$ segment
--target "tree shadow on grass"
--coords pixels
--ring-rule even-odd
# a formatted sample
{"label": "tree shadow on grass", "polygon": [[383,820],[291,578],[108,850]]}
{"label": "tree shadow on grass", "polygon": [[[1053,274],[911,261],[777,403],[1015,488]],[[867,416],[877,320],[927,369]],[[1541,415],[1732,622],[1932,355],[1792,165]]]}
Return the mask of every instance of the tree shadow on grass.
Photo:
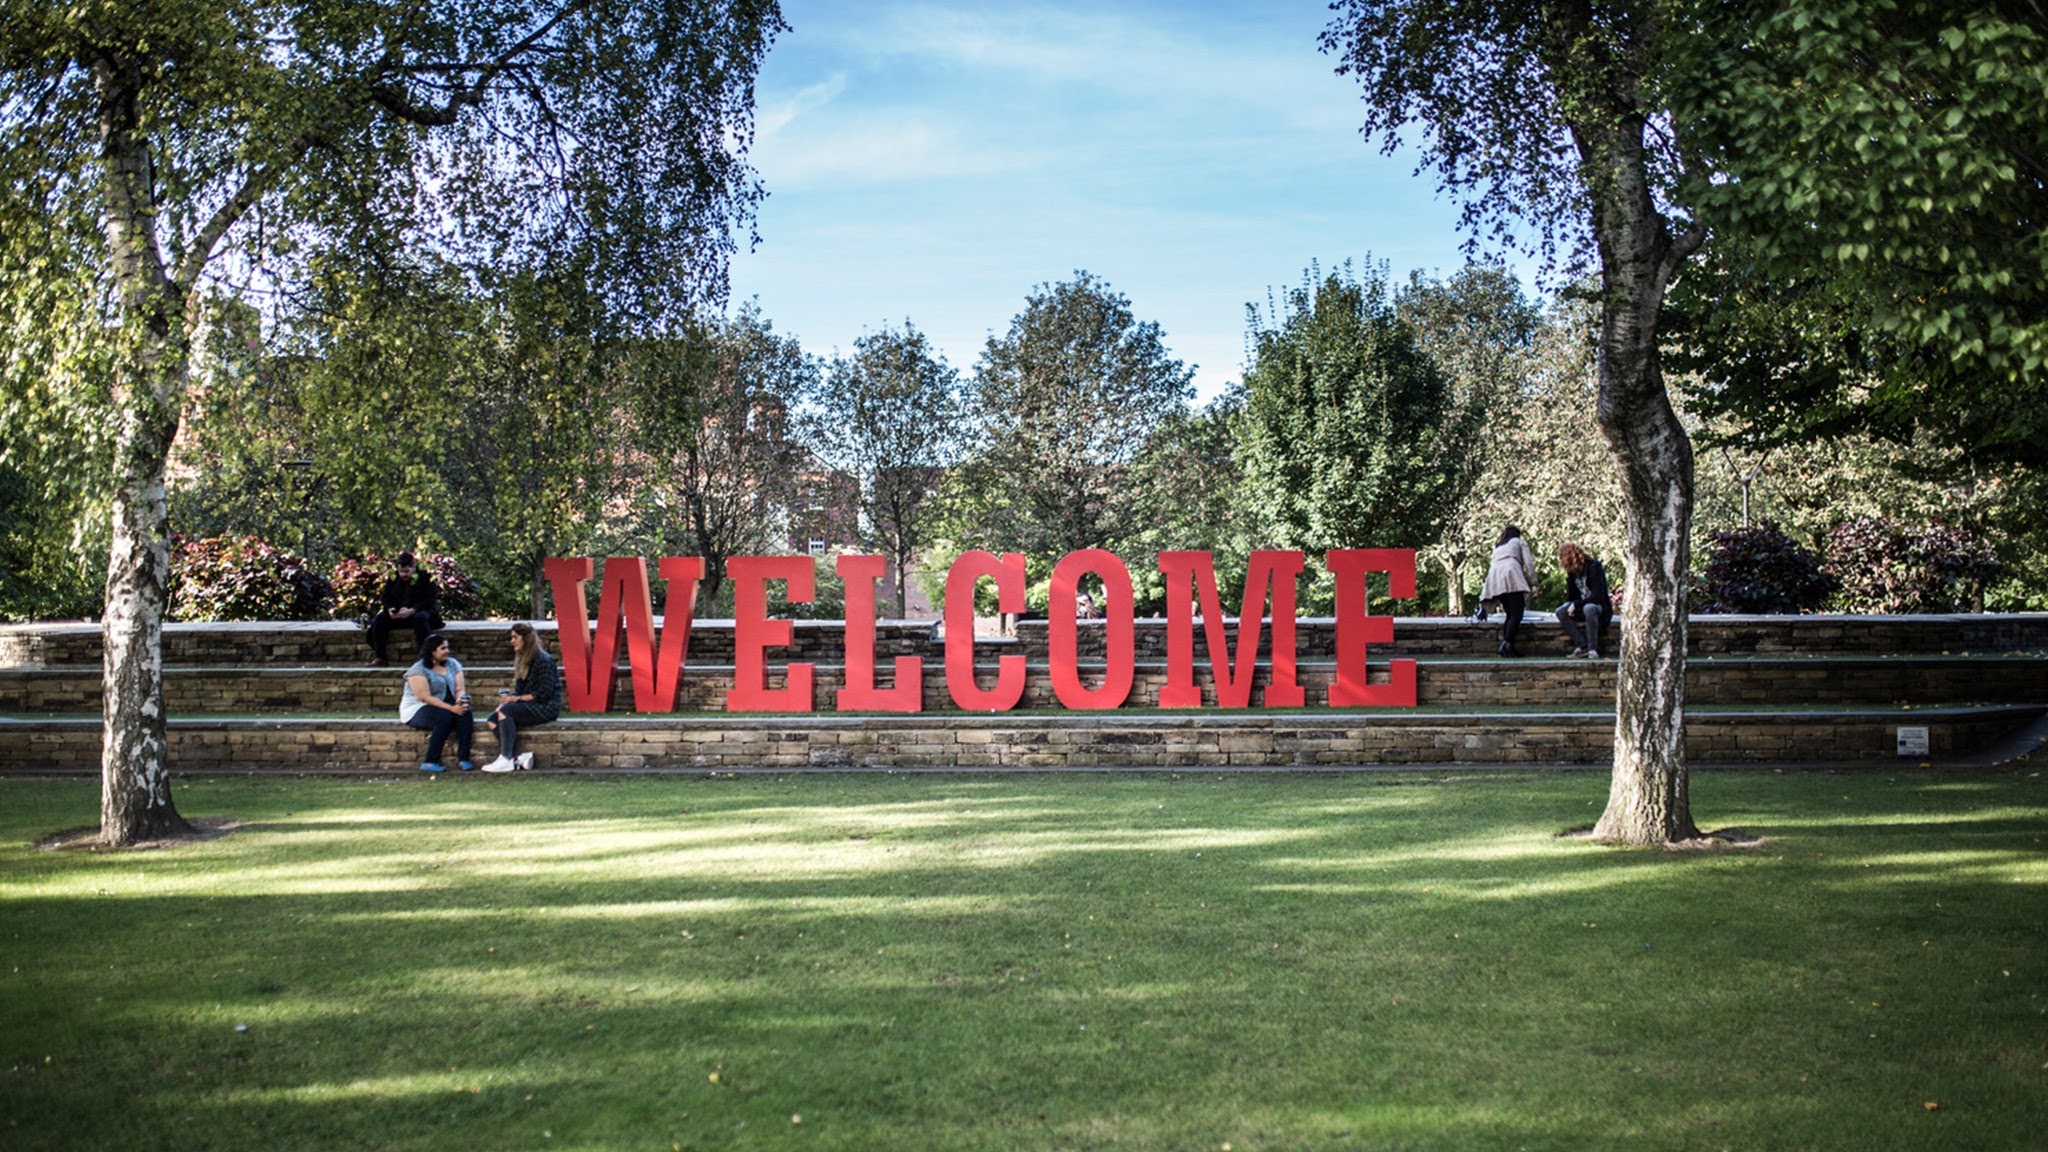
{"label": "tree shadow on grass", "polygon": [[187,818],[188,831],[175,835],[139,840],[117,847],[105,845],[99,839],[101,829],[98,825],[82,826],[60,830],[37,839],[34,846],[45,851],[73,851],[99,853],[152,851],[217,840],[241,829],[243,822],[229,818]]}
{"label": "tree shadow on grass", "polygon": [[[2043,1119],[2039,1094],[2008,1056],[2032,1042],[2017,1011],[2040,991],[2037,904],[1940,860],[1959,841],[2013,851],[2040,831],[2008,788],[1976,798],[2000,814],[1975,819],[1954,799],[1850,789],[1860,808],[1816,814],[1831,783],[1749,787],[1730,807],[1773,831],[1775,852],[1680,860],[1555,841],[1551,813],[1599,799],[1602,781],[1399,787],[1299,778],[1168,787],[1155,780],[1081,784],[1043,779],[954,787],[945,781],[757,782],[683,792],[659,783],[510,798],[496,827],[361,821],[357,841],[302,836],[280,812],[248,811],[255,833],[137,870],[116,860],[41,855],[32,889],[17,862],[0,860],[0,931],[27,970],[0,976],[0,1100],[13,1146],[764,1147],[891,1147],[1448,1146],[1693,1147],[1704,1133],[1734,1146],[1914,1146],[1922,1095],[1947,1098],[1945,1139],[2000,1147]],[[1898,874],[1860,866],[1876,854],[1930,861],[1904,892]],[[273,802],[320,811],[316,790]]]}

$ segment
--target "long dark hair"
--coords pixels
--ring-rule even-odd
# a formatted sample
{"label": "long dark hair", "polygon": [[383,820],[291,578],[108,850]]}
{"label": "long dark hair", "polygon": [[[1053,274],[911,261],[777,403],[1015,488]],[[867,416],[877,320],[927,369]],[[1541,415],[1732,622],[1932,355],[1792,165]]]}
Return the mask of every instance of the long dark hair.
{"label": "long dark hair", "polygon": [[1521,538],[1522,533],[1518,526],[1510,524],[1503,529],[1496,543],[1496,547],[1504,544],[1513,539]]}
{"label": "long dark hair", "polygon": [[543,651],[538,633],[529,623],[522,621],[510,625],[509,632],[520,637],[521,644],[519,654],[514,660],[513,671],[515,681],[525,679],[538,652]]}
{"label": "long dark hair", "polygon": [[436,632],[429,634],[421,640],[419,652],[419,658],[422,663],[431,667],[438,666],[434,659],[434,653],[446,641],[446,637],[440,633]]}

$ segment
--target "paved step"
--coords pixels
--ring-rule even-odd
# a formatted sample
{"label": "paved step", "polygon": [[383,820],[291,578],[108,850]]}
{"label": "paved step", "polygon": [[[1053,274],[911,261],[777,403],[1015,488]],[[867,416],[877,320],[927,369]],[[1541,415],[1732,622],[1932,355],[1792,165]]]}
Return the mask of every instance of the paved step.
{"label": "paved step", "polygon": [[[1359,767],[1394,764],[1602,764],[1610,758],[1614,719],[1607,711],[1558,711],[1515,714],[1345,713],[971,717],[572,717],[524,734],[543,769],[719,769],[868,767],[999,769]],[[2010,744],[2015,735],[2041,723],[2048,707],[2008,705],[1966,709],[1848,710],[1827,713],[1695,712],[1686,719],[1687,757],[1697,763],[1895,763],[1899,726],[1926,727],[1931,764]],[[173,720],[169,727],[171,766],[181,772],[258,770],[407,772],[415,769],[425,738],[395,721],[267,718]],[[100,733],[96,719],[0,720],[0,775],[97,772]],[[475,759],[492,756],[495,742],[480,732]]]}
{"label": "paved step", "polygon": [[[166,667],[364,666],[371,655],[364,631],[345,621],[173,623],[164,626],[163,657]],[[99,667],[102,662],[102,638],[99,624],[0,624],[0,667]],[[459,621],[443,626],[455,655],[466,663],[507,659],[509,621]],[[844,629],[842,621],[792,621],[793,646],[771,650],[782,659],[843,659]],[[938,626],[934,621],[880,621],[877,625],[877,652],[884,656],[944,653],[931,637]],[[688,648],[691,661],[731,663],[733,655],[733,623],[728,620],[707,620],[694,623]],[[412,661],[412,654],[400,655],[411,634],[403,631],[393,640],[392,655],[400,668]],[[560,655],[553,621],[534,622],[550,650]]]}
{"label": "paved step", "polygon": [[[1879,658],[1708,657],[1688,661],[1688,702],[1704,705],[1860,705],[2048,702],[2048,657],[2008,656],[1982,657],[1911,656]],[[165,672],[166,705],[173,717],[213,714],[389,712],[399,697],[400,672],[386,668],[171,668]],[[1423,705],[1513,707],[1612,706],[1617,670],[1612,660],[1422,658],[1418,663],[1418,702]],[[0,669],[0,714],[83,712],[101,707],[100,675],[95,668]],[[733,666],[690,664],[678,696],[679,712],[724,712]],[[1154,708],[1167,674],[1163,663],[1139,663],[1128,708]],[[842,664],[815,664],[813,708],[834,712],[835,691],[845,682]],[[928,713],[956,713],[941,665],[926,664],[923,706]],[[469,684],[478,701],[488,702],[512,677],[505,666],[470,665]],[[1049,672],[1044,663],[1029,664],[1024,707],[1057,707]],[[1334,663],[1300,663],[1298,673],[1311,704],[1320,705],[1335,674]],[[621,668],[611,711],[628,714],[633,708],[632,676]],[[1212,677],[1205,661],[1195,667],[1207,706],[1214,706]],[[1255,677],[1254,703],[1261,701],[1270,670],[1262,666]],[[1100,665],[1083,665],[1084,683],[1099,684]],[[893,665],[883,663],[876,675],[883,686],[893,683]],[[785,683],[779,666],[771,666],[768,683],[778,689]],[[1375,659],[1373,680],[1384,682],[1388,667]]]}
{"label": "paved step", "polygon": [[[1891,616],[1831,615],[1778,616],[1696,615],[1688,619],[1688,651],[1694,655],[1878,655],[1910,653],[2048,651],[2048,613]],[[1499,638],[1499,617],[1488,623],[1437,617],[1395,619],[1395,642],[1383,651],[1406,656],[1494,654]],[[1525,617],[1517,645],[1531,655],[1562,654],[1571,647],[1566,633],[1550,612],[1532,609]],[[1297,622],[1297,651],[1328,656],[1335,652],[1335,621],[1306,617]],[[1164,620],[1137,620],[1133,647],[1138,659],[1166,659],[1166,632]],[[1026,652],[1041,659],[1049,650],[1047,621],[1027,619],[1016,624],[1016,638]],[[1077,635],[1077,651],[1083,656],[1102,656],[1104,626],[1085,621]],[[1619,624],[1609,627],[1605,643],[1610,652],[1619,651]],[[1269,654],[1270,630],[1261,628],[1261,656]],[[1197,655],[1207,653],[1202,628],[1197,627]],[[1232,645],[1236,644],[1237,624],[1225,625]]]}
{"label": "paved step", "polygon": [[[1689,650],[1696,655],[1884,655],[1966,653],[2048,652],[2048,613],[1928,616],[1694,616],[1689,623]],[[361,665],[369,656],[362,632],[347,622],[167,624],[164,633],[165,666],[275,667]],[[0,667],[97,666],[101,663],[101,632],[96,624],[0,625]],[[1497,624],[1440,618],[1399,618],[1393,644],[1372,648],[1375,657],[1491,656],[1498,641]],[[944,654],[937,623],[929,621],[879,621],[878,650],[882,656],[923,655],[935,666]],[[843,624],[837,621],[793,621],[793,646],[771,650],[779,659],[842,660]],[[508,622],[455,622],[445,627],[458,657],[473,660],[499,659]],[[732,662],[732,622],[709,620],[694,624],[690,644],[691,659],[708,663]],[[1531,656],[1562,655],[1570,646],[1562,628],[1547,614],[1532,613],[1525,622],[1520,647]],[[984,655],[1018,650],[1042,662],[1048,653],[1045,621],[1019,621],[1014,640],[980,642]],[[1304,661],[1334,657],[1334,623],[1326,619],[1302,619],[1297,626],[1297,652]],[[1136,621],[1133,644],[1139,660],[1164,661],[1166,640],[1164,620]],[[1083,621],[1076,646],[1082,657],[1102,657],[1104,624]],[[1197,663],[1208,659],[1203,631],[1197,628]],[[1619,645],[1618,625],[1608,633],[1610,649]],[[555,629],[551,621],[535,624],[545,635]],[[1262,656],[1267,654],[1269,632],[1262,632]],[[1235,644],[1236,624],[1227,626]]]}

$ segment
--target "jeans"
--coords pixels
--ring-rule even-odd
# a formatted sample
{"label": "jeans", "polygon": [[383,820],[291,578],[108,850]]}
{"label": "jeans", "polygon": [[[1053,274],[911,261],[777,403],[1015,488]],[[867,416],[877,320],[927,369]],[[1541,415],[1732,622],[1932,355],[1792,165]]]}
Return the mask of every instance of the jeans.
{"label": "jeans", "polygon": [[429,740],[423,763],[440,764],[445,742],[452,731],[457,738],[458,761],[470,761],[474,719],[470,712],[450,712],[439,708],[423,707],[406,721],[407,725],[429,733]]}
{"label": "jeans", "polygon": [[501,705],[493,717],[500,746],[501,755],[507,758],[514,758],[519,754],[517,732],[520,726],[531,727],[549,723],[556,719],[557,715],[530,702],[518,701]]}
{"label": "jeans", "polygon": [[1557,618],[1567,631],[1576,649],[1598,650],[1601,637],[1610,614],[1610,610],[1596,603],[1585,603],[1580,606],[1584,617],[1584,622],[1570,615],[1570,605],[1561,606],[1556,613]]}

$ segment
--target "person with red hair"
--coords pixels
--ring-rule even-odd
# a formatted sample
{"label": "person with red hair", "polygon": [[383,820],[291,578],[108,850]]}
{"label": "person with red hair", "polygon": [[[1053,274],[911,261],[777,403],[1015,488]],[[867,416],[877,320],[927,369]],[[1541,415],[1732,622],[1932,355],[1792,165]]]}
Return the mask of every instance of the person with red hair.
{"label": "person with red hair", "polygon": [[1573,640],[1574,647],[1568,658],[1600,658],[1601,634],[1614,611],[1603,566],[1575,542],[1567,542],[1560,547],[1560,561],[1566,572],[1568,601],[1556,610],[1556,616]]}

